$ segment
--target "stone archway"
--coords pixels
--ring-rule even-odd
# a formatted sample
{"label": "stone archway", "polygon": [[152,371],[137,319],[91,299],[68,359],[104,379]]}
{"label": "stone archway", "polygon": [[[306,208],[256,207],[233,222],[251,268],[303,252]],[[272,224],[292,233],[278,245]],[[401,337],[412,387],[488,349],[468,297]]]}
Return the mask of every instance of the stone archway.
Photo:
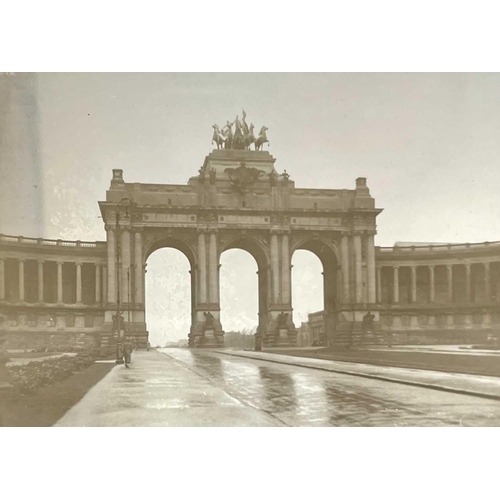
{"label": "stone archway", "polygon": [[270,258],[266,242],[262,237],[253,236],[249,237],[239,231],[240,234],[229,234],[221,240],[222,246],[221,251],[221,255],[226,251],[232,249],[240,249],[246,251],[253,257],[257,264],[258,284],[258,326],[255,338],[255,346],[257,350],[261,349],[266,330],[267,332],[270,316],[269,310],[270,302],[270,288],[271,284],[270,275]]}
{"label": "stone archway", "polygon": [[[157,251],[163,249],[174,249],[184,256],[189,263],[190,286],[190,322],[189,331],[192,332],[193,325],[196,323],[196,289],[196,268],[197,268],[195,251],[188,242],[183,239],[170,236],[161,236],[157,235],[155,239],[149,237],[146,243],[144,263],[145,275],[147,272],[148,259]],[[148,311],[145,292],[144,299],[145,308],[144,313],[146,319]],[[143,288],[146,292],[146,281]]]}
{"label": "stone archway", "polygon": [[340,274],[339,257],[339,252],[338,248],[340,235],[332,235],[330,239],[321,238],[317,236],[311,238],[310,236],[300,237],[296,240],[292,250],[292,257],[296,250],[305,250],[309,251],[319,259],[322,265],[323,285],[323,317],[325,338],[321,339],[323,344],[327,346],[333,345],[335,341],[334,336],[336,331],[339,296],[339,278]]}
{"label": "stone archway", "polygon": [[[325,274],[325,307],[332,321],[361,322],[369,303],[374,302],[375,276],[373,235],[375,230],[375,217],[381,211],[375,208],[364,178],[357,179],[355,190],[297,189],[287,173],[278,174],[274,167],[275,160],[267,151],[215,150],[207,156],[198,176],[191,177],[186,185],[125,183],[122,170],[114,169],[110,187],[100,207],[107,233],[107,297],[104,329],[112,333],[115,311],[120,309],[120,276],[126,272],[133,276],[134,295],[127,307],[132,313],[127,329],[144,343],[148,340],[145,316],[144,279],[146,257],[156,248],[169,245],[184,252],[191,264],[192,318],[189,345],[193,347],[222,347],[224,332],[220,320],[219,265],[221,252],[230,248],[241,248],[250,252],[257,261],[259,270],[259,324],[256,348],[295,345],[297,333],[292,318],[291,291],[291,258],[295,249],[301,248],[313,251],[322,261]],[[338,308],[338,283],[342,285],[341,303]],[[338,278],[339,261],[342,272]]]}

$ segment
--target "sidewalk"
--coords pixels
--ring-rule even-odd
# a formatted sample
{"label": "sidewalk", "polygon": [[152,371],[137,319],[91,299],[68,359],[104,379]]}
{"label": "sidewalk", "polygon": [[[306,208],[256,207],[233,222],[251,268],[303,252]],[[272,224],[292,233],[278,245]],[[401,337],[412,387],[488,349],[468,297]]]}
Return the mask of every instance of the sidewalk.
{"label": "sidewalk", "polygon": [[500,377],[500,358],[497,352],[488,350],[472,352],[466,349],[459,349],[460,346],[439,346],[433,349],[428,346],[405,346],[389,348],[380,346],[380,347],[338,350],[322,347],[309,349],[297,348],[277,348],[267,349],[265,351],[283,355],[342,362],[373,365],[375,366],[425,370],[455,374],[459,373],[476,376]]}
{"label": "sidewalk", "polygon": [[236,356],[310,368],[374,379],[399,383],[475,396],[483,397],[500,400],[500,378],[498,377],[439,372],[437,371],[390,367],[348,362],[327,360],[286,355],[269,352],[260,352],[229,350],[216,350],[216,352],[231,356]]}
{"label": "sidewalk", "polygon": [[278,426],[282,425],[277,419],[242,403],[229,395],[224,390],[167,355],[154,351],[134,351],[129,370],[122,365],[116,366],[54,425],[59,427],[76,426],[80,427],[167,426],[253,426]]}

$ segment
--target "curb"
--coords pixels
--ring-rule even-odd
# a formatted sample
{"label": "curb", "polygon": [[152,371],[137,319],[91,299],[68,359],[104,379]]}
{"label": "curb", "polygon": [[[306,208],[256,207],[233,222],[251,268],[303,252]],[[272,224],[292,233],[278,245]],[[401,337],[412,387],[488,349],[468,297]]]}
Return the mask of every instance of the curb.
{"label": "curb", "polygon": [[244,354],[218,350],[214,350],[214,352],[231,356],[247,358],[248,359],[255,359],[282,364],[290,366],[297,366],[334,373],[345,374],[358,377],[396,383],[430,389],[458,394],[483,398],[487,399],[500,401],[500,395],[484,392],[456,388],[438,384],[434,384],[394,378],[382,375],[377,375],[324,367],[311,365],[301,361],[294,362],[289,362],[282,360],[264,358],[257,355],[248,355]]}

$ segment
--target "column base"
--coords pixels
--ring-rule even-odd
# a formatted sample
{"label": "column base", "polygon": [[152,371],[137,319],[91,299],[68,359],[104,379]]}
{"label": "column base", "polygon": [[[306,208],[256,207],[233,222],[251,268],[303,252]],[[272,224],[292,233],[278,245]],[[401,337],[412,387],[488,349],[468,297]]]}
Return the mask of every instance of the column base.
{"label": "column base", "polygon": [[339,349],[353,349],[366,346],[383,345],[391,345],[391,338],[382,329],[380,322],[380,314],[376,311],[369,311],[372,316],[371,321],[368,315],[369,310],[351,310],[339,312],[337,327],[334,335],[332,339],[332,347]]}
{"label": "column base", "polygon": [[224,333],[219,318],[220,310],[200,310],[196,312],[196,322],[192,327],[188,337],[188,346],[192,348],[220,348],[224,347]]}
{"label": "column base", "polygon": [[295,347],[297,339],[297,331],[291,319],[291,310],[278,310],[276,311],[269,311],[270,317],[268,324],[267,324],[263,333],[256,336],[256,350],[261,350],[257,344],[264,348],[279,347]]}

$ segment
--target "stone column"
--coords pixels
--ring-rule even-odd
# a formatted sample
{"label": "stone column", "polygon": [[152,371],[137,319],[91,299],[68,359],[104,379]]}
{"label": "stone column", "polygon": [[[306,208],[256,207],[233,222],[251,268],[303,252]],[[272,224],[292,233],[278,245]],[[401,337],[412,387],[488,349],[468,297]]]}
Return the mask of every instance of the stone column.
{"label": "stone column", "polygon": [[374,235],[372,232],[368,232],[365,239],[366,250],[367,268],[368,294],[367,292],[368,303],[372,304],[376,302],[376,277],[375,258]]}
{"label": "stone column", "polygon": [[103,264],[102,271],[102,303],[105,304],[107,300],[107,266]]}
{"label": "stone column", "polygon": [[63,301],[63,289],[62,274],[62,270],[63,262],[59,261],[57,261],[57,303],[62,305]]}
{"label": "stone column", "polygon": [[433,303],[435,300],[435,282],[434,265],[430,265],[429,268],[429,302]]}
{"label": "stone column", "polygon": [[76,266],[76,303],[81,305],[82,301],[82,273],[81,269],[82,267],[82,263],[77,261]]}
{"label": "stone column", "polygon": [[448,298],[449,303],[453,303],[453,272],[452,265],[448,265],[446,266],[447,270]]}
{"label": "stone column", "polygon": [[24,302],[25,298],[24,275],[24,262],[23,258],[18,260],[19,280],[19,300],[20,302]]}
{"label": "stone column", "polygon": [[465,294],[465,298],[466,302],[470,302],[471,300],[471,264],[466,262],[465,267],[465,289],[466,287]]}
{"label": "stone column", "polygon": [[44,261],[39,259],[38,264],[38,302],[43,304],[44,300],[44,270],[43,265],[44,267]]}
{"label": "stone column", "polygon": [[116,251],[115,230],[111,228],[107,228],[107,301],[109,304],[116,303],[117,298],[116,293]]}
{"label": "stone column", "polygon": [[358,304],[363,302],[362,272],[362,257],[361,240],[361,236],[359,232],[354,234],[353,239],[354,252],[355,264],[355,297]]}
{"label": "stone column", "polygon": [[96,263],[95,268],[95,303],[98,304],[101,302],[101,265]]}
{"label": "stone column", "polygon": [[3,258],[0,258],[0,300],[5,300],[5,266],[4,262],[5,262]]}
{"label": "stone column", "polygon": [[399,301],[399,267],[394,265],[393,270],[393,303],[398,303]]}
{"label": "stone column", "polygon": [[127,303],[131,302],[131,275],[130,277],[131,264],[130,232],[128,228],[122,228],[121,235],[121,298],[121,303]]}
{"label": "stone column", "polygon": [[273,233],[271,235],[271,244],[270,248],[271,254],[271,264],[272,286],[272,302],[275,304],[279,303],[279,267],[278,242],[278,238],[277,234]]}
{"label": "stone column", "polygon": [[382,282],[381,267],[377,267],[377,302],[380,303],[382,302]]}
{"label": "stone column", "polygon": [[282,268],[282,303],[288,305],[290,304],[291,300],[291,267],[289,247],[289,238],[288,234],[282,234],[282,260],[281,264]]}
{"label": "stone column", "polygon": [[488,303],[491,299],[491,282],[490,267],[490,263],[485,261],[484,266],[485,286],[485,299]]}
{"label": "stone column", "polygon": [[198,237],[198,265],[199,287],[199,303],[207,303],[207,270],[206,255],[206,251],[205,232],[199,232]]}
{"label": "stone column", "polygon": [[416,273],[416,266],[411,266],[411,303],[415,303],[417,299],[417,294]]}
{"label": "stone column", "polygon": [[136,231],[134,236],[135,240],[135,301],[137,305],[143,303],[143,296],[144,274],[143,256],[142,235],[141,231]]}
{"label": "stone column", "polygon": [[209,303],[218,303],[219,278],[217,252],[217,241],[215,232],[211,232],[209,236],[209,270],[210,296]]}
{"label": "stone column", "polygon": [[346,304],[350,302],[350,294],[349,271],[349,251],[348,238],[349,238],[347,233],[342,233],[341,240],[341,266],[342,278],[343,296],[343,300]]}

